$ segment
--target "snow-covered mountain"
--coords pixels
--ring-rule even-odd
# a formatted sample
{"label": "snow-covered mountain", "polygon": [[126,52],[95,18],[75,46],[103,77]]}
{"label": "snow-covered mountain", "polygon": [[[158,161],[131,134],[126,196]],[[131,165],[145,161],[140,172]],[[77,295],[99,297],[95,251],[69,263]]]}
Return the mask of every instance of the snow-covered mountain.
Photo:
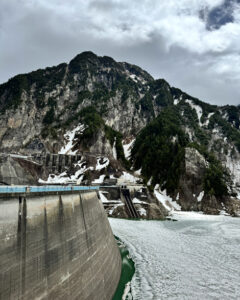
{"label": "snow-covered mountain", "polygon": [[[238,190],[240,186],[240,136],[239,125],[240,107],[228,106],[221,107],[205,103],[171,86],[163,79],[154,80],[147,72],[134,65],[116,62],[110,57],[100,57],[91,52],[83,52],[75,57],[69,64],[63,63],[58,66],[19,75],[0,85],[0,152],[27,155],[30,161],[34,161],[33,157],[41,157],[42,172],[36,171],[34,167],[22,163],[20,158],[2,159],[0,167],[0,180],[4,181],[8,176],[6,170],[14,175],[13,160],[18,162],[24,170],[21,178],[26,170],[37,181],[52,183],[56,182],[89,181],[97,183],[117,178],[123,181],[143,181],[152,192],[156,186],[163,190],[185,210],[201,210],[211,213],[219,213],[223,208],[233,214],[239,209]],[[73,156],[70,164],[65,155]],[[67,161],[62,169],[62,157]]]}

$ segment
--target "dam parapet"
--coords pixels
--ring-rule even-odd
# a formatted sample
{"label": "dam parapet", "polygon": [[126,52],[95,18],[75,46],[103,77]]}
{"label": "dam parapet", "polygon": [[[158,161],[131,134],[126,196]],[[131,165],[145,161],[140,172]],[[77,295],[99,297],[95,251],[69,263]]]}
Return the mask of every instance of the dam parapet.
{"label": "dam parapet", "polygon": [[111,299],[117,287],[121,272],[121,257],[103,207],[97,196],[97,187],[86,188],[79,190],[75,190],[71,187],[64,187],[72,190],[45,191],[35,190],[31,187],[27,187],[23,190],[0,194],[0,299],[82,299]]}

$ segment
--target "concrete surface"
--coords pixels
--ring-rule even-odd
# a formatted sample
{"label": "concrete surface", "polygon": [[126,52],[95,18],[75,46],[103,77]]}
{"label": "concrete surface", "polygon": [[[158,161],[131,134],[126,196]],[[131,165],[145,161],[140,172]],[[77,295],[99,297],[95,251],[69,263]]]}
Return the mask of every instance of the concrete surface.
{"label": "concrete surface", "polygon": [[121,258],[108,221],[102,205],[99,200],[95,191],[65,195],[52,195],[21,198],[0,199],[0,300],[14,299],[85,299],[94,300],[111,299],[117,287],[121,271]]}

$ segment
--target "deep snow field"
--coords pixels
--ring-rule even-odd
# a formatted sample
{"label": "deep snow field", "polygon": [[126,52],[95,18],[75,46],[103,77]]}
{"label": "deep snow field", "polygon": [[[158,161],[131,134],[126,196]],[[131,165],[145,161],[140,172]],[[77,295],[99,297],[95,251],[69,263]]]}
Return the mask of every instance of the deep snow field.
{"label": "deep snow field", "polygon": [[179,221],[135,221],[109,218],[113,233],[121,239],[126,244],[135,263],[136,271],[131,283],[131,292],[132,296],[128,294],[127,299],[161,299],[240,299],[240,218],[235,218],[224,216],[210,216],[197,213],[185,212],[173,212],[171,216]]}

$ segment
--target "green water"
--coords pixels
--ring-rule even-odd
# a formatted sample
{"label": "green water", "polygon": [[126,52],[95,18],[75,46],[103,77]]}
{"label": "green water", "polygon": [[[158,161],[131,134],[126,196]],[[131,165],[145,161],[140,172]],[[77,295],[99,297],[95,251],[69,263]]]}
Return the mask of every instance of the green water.
{"label": "green water", "polygon": [[113,300],[121,300],[124,293],[125,285],[129,282],[130,282],[135,272],[135,265],[129,254],[129,252],[127,248],[123,242],[117,237],[115,236],[117,243],[118,244],[122,260],[122,268],[120,280],[116,291],[113,297]]}

